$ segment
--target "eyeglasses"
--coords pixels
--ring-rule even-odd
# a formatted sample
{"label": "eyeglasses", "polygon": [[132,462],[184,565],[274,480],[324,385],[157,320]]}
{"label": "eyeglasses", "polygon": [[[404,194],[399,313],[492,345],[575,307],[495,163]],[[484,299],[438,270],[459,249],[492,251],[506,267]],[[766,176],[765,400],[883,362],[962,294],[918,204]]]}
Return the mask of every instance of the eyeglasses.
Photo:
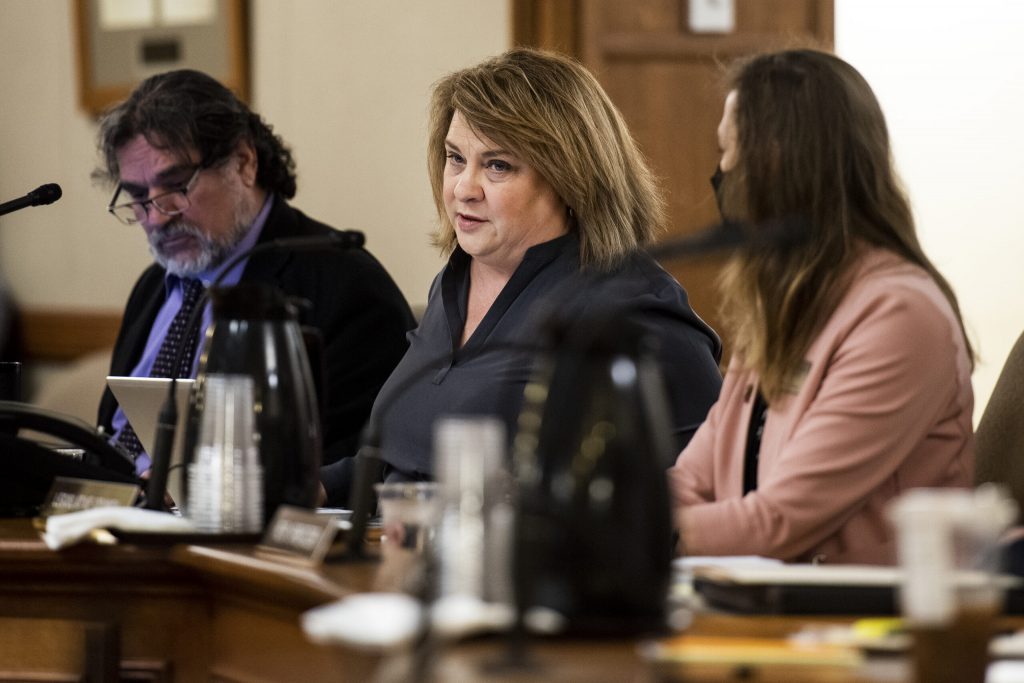
{"label": "eyeglasses", "polygon": [[125,225],[133,225],[145,219],[151,206],[165,216],[177,216],[191,207],[191,201],[188,194],[193,188],[201,172],[206,167],[199,165],[188,181],[182,186],[147,199],[115,204],[123,188],[119,185],[108,205],[107,210]]}

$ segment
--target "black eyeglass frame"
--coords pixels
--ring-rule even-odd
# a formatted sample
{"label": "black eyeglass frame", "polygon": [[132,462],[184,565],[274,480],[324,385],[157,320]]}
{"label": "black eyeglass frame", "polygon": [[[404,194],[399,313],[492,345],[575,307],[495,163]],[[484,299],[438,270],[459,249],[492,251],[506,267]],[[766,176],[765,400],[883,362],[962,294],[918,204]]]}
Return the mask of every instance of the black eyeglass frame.
{"label": "black eyeglass frame", "polygon": [[[166,216],[174,216],[179,215],[191,207],[191,201],[188,194],[194,187],[202,171],[206,169],[209,165],[199,164],[188,181],[183,186],[146,199],[116,204],[117,199],[124,187],[119,183],[107,207],[107,211],[123,224],[132,225],[139,223],[149,212],[149,207],[153,206],[162,214]],[[168,209],[160,205],[160,200],[166,199],[180,195],[178,202],[183,202],[183,206],[179,208]],[[118,211],[131,212],[131,215],[120,215]]]}

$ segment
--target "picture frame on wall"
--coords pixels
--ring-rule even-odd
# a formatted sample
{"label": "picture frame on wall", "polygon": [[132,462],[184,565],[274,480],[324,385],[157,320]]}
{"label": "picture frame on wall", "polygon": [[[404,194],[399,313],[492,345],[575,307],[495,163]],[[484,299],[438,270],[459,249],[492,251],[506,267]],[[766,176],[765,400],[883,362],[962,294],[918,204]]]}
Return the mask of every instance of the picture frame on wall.
{"label": "picture frame on wall", "polygon": [[231,89],[244,101],[249,96],[248,11],[246,0],[75,0],[75,30],[78,42],[78,65],[80,104],[85,111],[95,116],[126,97],[145,78],[169,70],[188,68],[208,73]]}

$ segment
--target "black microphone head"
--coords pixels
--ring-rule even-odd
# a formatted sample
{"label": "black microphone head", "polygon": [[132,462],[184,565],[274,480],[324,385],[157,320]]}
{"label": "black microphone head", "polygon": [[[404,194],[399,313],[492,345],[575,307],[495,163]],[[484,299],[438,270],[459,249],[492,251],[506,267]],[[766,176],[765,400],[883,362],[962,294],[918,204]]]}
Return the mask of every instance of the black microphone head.
{"label": "black microphone head", "polygon": [[49,183],[41,186],[29,193],[28,196],[31,200],[31,205],[35,206],[52,204],[62,197],[62,189],[57,183]]}
{"label": "black microphone head", "polygon": [[728,219],[698,232],[657,244],[647,249],[648,254],[656,259],[695,257],[730,251],[776,249],[786,250],[800,245],[806,241],[811,232],[811,221],[801,216],[792,216],[781,219],[775,219],[756,224]]}
{"label": "black microphone head", "polygon": [[726,220],[700,231],[654,245],[646,251],[655,259],[686,257],[698,257],[736,249],[747,245],[752,240],[750,227],[736,221]]}

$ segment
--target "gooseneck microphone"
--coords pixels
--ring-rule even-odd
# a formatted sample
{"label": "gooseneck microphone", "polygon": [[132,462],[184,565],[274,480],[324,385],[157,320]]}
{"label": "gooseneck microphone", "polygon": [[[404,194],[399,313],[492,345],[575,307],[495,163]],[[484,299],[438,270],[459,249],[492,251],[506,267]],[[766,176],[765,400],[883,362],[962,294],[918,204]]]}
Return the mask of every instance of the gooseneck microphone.
{"label": "gooseneck microphone", "polygon": [[47,205],[55,202],[62,197],[62,189],[57,183],[49,183],[43,185],[23,196],[0,204],[0,216],[31,206]]}
{"label": "gooseneck microphone", "polygon": [[645,251],[655,259],[666,259],[702,257],[721,252],[773,248],[786,248],[798,245],[810,234],[809,221],[798,215],[756,224],[730,219],[708,226],[702,230],[653,245]]}
{"label": "gooseneck microphone", "polygon": [[[232,269],[244,259],[256,254],[280,249],[298,251],[337,247],[346,250],[360,248],[365,245],[365,234],[356,230],[345,230],[323,235],[274,239],[258,244],[227,261],[220,274],[203,293],[184,328],[183,339],[196,334],[211,291],[216,288]],[[164,510],[164,499],[171,458],[173,451],[178,414],[176,395],[177,373],[171,377],[167,396],[159,412],[151,460],[151,469],[145,504],[146,509]],[[180,344],[171,367],[177,370],[181,365],[186,345]]]}

